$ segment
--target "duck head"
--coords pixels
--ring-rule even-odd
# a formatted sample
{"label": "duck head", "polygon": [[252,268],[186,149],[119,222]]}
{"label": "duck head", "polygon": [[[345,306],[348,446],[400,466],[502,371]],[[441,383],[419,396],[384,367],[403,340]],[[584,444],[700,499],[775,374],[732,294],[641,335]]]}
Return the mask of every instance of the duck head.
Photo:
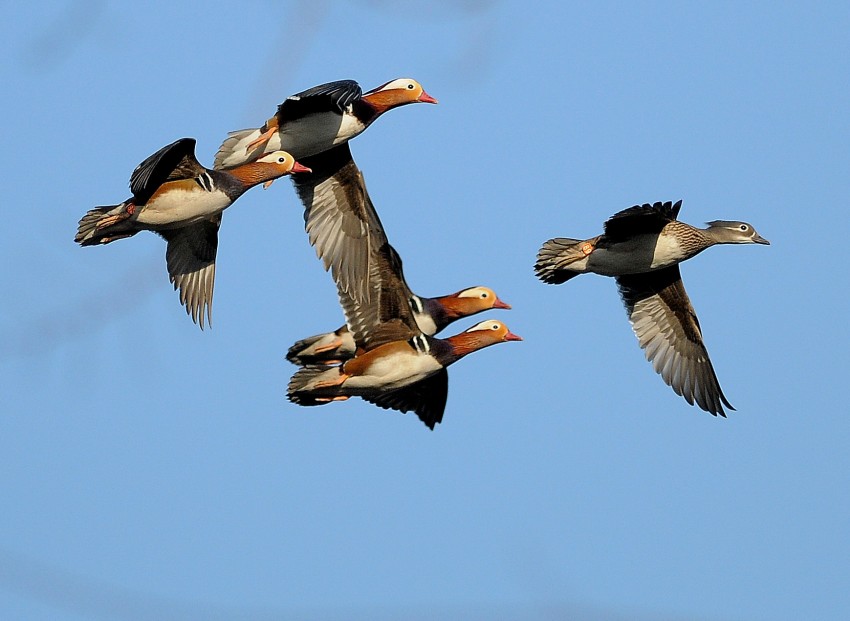
{"label": "duck head", "polygon": [[419,102],[437,104],[437,100],[426,93],[421,85],[415,80],[407,78],[400,78],[391,81],[370,91],[363,95],[362,99],[380,113],[399,106]]}
{"label": "duck head", "polygon": [[447,339],[452,345],[456,355],[460,357],[488,346],[509,341],[522,341],[521,337],[510,332],[506,325],[497,320],[485,320],[475,325],[463,332]]}
{"label": "duck head", "polygon": [[266,154],[254,161],[233,169],[229,172],[252,184],[263,183],[264,188],[269,187],[275,179],[289,174],[310,173],[311,169],[298,163],[292,155],[285,151],[275,151]]}
{"label": "duck head", "polygon": [[444,307],[448,316],[453,320],[475,314],[490,309],[511,309],[510,305],[501,301],[492,289],[480,286],[468,288],[453,294],[435,299]]}
{"label": "duck head", "polygon": [[725,243],[748,244],[752,243],[770,245],[769,241],[759,235],[751,225],[745,222],[739,221],[716,220],[707,222],[708,230],[715,239],[720,243]]}

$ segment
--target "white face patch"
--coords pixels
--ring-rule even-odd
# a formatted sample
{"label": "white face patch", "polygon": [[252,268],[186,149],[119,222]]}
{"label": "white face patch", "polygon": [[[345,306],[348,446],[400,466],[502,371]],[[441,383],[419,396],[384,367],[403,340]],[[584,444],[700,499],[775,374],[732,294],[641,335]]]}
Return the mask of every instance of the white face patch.
{"label": "white face patch", "polygon": [[494,295],[493,291],[485,287],[473,287],[460,292],[457,297],[462,298],[492,299]]}
{"label": "white face patch", "polygon": [[258,162],[279,164],[284,165],[290,163],[293,159],[291,155],[284,151],[275,151],[267,154],[257,160]]}
{"label": "white face patch", "polygon": [[396,79],[388,83],[380,89],[380,91],[396,89],[400,89],[413,91],[417,90],[417,87],[421,89],[419,85],[415,80],[406,78],[399,78],[401,79]]}
{"label": "white face patch", "polygon": [[466,330],[466,332],[471,332],[485,330],[491,330],[495,331],[505,328],[501,322],[494,320],[485,320]]}

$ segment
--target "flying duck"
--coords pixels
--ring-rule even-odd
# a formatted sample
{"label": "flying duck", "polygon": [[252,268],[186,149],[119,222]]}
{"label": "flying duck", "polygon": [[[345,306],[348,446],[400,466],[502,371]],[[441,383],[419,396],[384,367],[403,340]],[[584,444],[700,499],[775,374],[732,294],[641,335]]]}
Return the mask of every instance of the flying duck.
{"label": "flying duck", "polygon": [[[418,296],[408,290],[403,293],[409,298],[414,313],[414,317],[418,327],[426,336],[433,336],[458,319],[476,314],[489,309],[510,309],[510,306],[498,298],[493,290],[486,287],[477,286],[451,294],[434,298],[427,298]],[[356,348],[354,340],[347,326],[344,325],[335,331],[312,336],[298,341],[289,348],[286,359],[299,366],[310,364],[336,364],[354,356]],[[401,287],[407,288],[405,281],[401,277]]]}
{"label": "flying duck", "polygon": [[357,395],[384,408],[415,412],[430,429],[442,420],[447,397],[448,381],[446,367],[467,354],[493,344],[521,339],[496,320],[485,321],[454,337],[439,339],[426,335],[417,323],[412,295],[405,281],[399,255],[389,243],[380,220],[370,199],[361,173],[352,159],[347,142],[304,161],[314,172],[292,180],[305,207],[305,222],[310,242],[335,282],[342,307],[355,344],[356,356],[335,367],[311,365],[296,371],[288,385],[289,400],[301,405],[316,405]]}
{"label": "flying duck", "polygon": [[214,169],[227,169],[257,158],[264,153],[281,149],[290,153],[299,160],[347,141],[361,133],[383,113],[396,107],[416,102],[437,103],[436,99],[427,94],[419,83],[412,79],[400,78],[391,81],[364,94],[358,83],[352,80],[342,80],[320,85],[291,96],[278,106],[277,112],[261,128],[235,131],[224,141],[215,157]]}
{"label": "flying duck", "polygon": [[363,352],[337,366],[311,365],[300,368],[291,378],[288,388],[288,397],[292,402],[306,406],[319,405],[356,396],[386,409],[394,409],[403,412],[414,411],[426,426],[433,430],[442,420],[447,399],[448,385],[447,367],[468,354],[496,343],[523,340],[497,320],[485,320],[459,334],[443,339],[427,336],[416,328],[412,316],[390,323],[358,326],[369,330],[374,329],[379,336],[374,338],[367,332],[368,342],[355,331],[355,339]]}
{"label": "flying duck", "polygon": [[166,259],[170,280],[180,292],[180,300],[193,320],[203,329],[205,315],[210,323],[219,228],[223,211],[251,187],[263,182],[267,186],[275,179],[287,174],[310,172],[285,151],[272,152],[257,160],[226,171],[211,170],[202,166],[195,157],[195,139],[182,138],[161,149],[143,161],[133,172],[130,179],[132,197],[117,205],[98,207],[87,212],[79,222],[75,241],[83,246],[104,244],[134,235],[143,230],[153,230],[167,240]]}
{"label": "flying duck", "polygon": [[723,406],[734,410],[722,391],[705,347],[697,317],[683,285],[678,264],[717,244],[770,244],[746,222],[718,220],[709,222],[706,230],[676,220],[681,206],[680,201],[637,205],[616,214],[604,224],[604,234],[587,240],[556,238],[544,243],[537,256],[535,273],[544,283],[560,284],[582,273],[591,272],[615,278],[633,329],[647,358],[666,383],[690,404],[694,404],[714,415],[726,416]]}

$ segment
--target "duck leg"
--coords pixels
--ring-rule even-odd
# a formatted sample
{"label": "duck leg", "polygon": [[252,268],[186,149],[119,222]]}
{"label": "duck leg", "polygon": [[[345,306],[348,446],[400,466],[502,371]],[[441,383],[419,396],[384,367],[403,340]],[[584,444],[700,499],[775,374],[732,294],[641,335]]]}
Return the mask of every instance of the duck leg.
{"label": "duck leg", "polygon": [[251,152],[259,146],[268,142],[273,135],[278,129],[278,123],[276,117],[271,117],[264,125],[258,138],[249,143],[246,147],[246,154]]}
{"label": "duck leg", "polygon": [[320,346],[315,348],[315,353],[317,354],[336,349],[343,344],[342,338],[338,337],[335,340],[325,345]]}
{"label": "duck leg", "polygon": [[[350,376],[340,369],[339,375],[336,379],[317,382],[312,388],[312,390],[318,390],[326,388],[331,388],[342,385]],[[349,395],[337,395],[330,397],[321,397],[317,396],[313,399],[319,403],[327,403],[335,401],[343,401],[348,399]]]}
{"label": "duck leg", "polygon": [[315,389],[320,389],[340,386],[351,376],[347,374],[340,369],[339,375],[336,379],[321,381],[314,384],[312,388]]}
{"label": "duck leg", "polygon": [[123,210],[117,213],[107,216],[102,217],[96,224],[94,230],[96,232],[104,229],[127,219],[134,215],[136,210],[136,205],[132,203],[128,203]]}
{"label": "duck leg", "polygon": [[593,238],[575,243],[572,245],[560,248],[557,258],[558,268],[564,268],[573,263],[584,259],[594,252],[601,237],[601,235]]}
{"label": "duck leg", "polygon": [[584,256],[588,256],[596,249],[596,244],[600,238],[598,235],[597,237],[583,242],[579,245],[579,249]]}
{"label": "duck leg", "polygon": [[114,241],[120,239],[134,236],[137,232],[129,232],[131,233],[117,234],[103,237],[99,239],[99,243],[106,244]]}

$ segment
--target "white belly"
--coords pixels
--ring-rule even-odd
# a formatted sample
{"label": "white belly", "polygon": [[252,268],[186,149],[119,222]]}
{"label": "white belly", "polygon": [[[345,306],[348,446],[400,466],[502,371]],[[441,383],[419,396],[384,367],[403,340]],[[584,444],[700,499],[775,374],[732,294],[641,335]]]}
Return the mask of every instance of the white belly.
{"label": "white belly", "polygon": [[392,390],[406,386],[426,378],[436,373],[442,368],[436,360],[430,355],[416,353],[412,352],[401,356],[395,356],[390,359],[383,358],[375,361],[363,375],[350,377],[345,383],[346,392],[356,393],[378,387],[388,390]]}
{"label": "white belly", "polygon": [[203,220],[219,213],[229,206],[231,201],[223,192],[217,191],[212,192],[198,191],[173,190],[155,198],[142,207],[136,221],[140,225],[158,228],[169,228],[182,226]]}

